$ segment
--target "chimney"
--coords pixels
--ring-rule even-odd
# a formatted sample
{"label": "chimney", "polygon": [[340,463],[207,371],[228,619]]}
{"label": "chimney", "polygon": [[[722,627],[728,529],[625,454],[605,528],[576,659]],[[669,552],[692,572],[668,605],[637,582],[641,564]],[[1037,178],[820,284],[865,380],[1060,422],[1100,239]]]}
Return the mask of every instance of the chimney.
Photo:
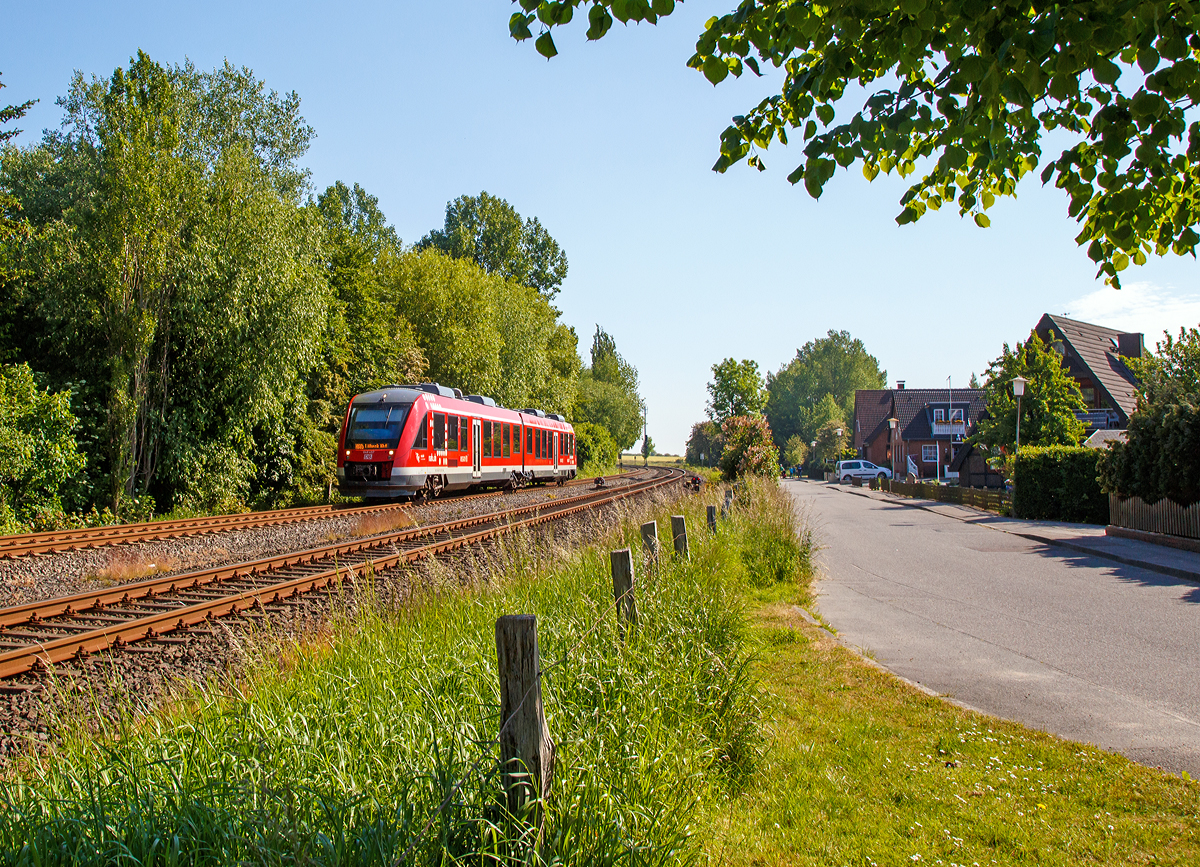
{"label": "chimney", "polygon": [[1118,351],[1120,356],[1131,358],[1141,358],[1144,353],[1144,342],[1142,333],[1123,333],[1118,335]]}
{"label": "chimney", "polygon": [[905,390],[905,380],[898,380],[896,383],[897,390]]}

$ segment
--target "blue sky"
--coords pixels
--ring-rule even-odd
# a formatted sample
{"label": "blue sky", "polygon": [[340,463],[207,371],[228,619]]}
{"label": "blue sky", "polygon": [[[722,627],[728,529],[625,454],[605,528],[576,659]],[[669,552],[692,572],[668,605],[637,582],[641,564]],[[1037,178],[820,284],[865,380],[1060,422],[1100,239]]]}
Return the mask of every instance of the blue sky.
{"label": "blue sky", "polygon": [[893,379],[905,379],[910,387],[960,386],[1000,353],[1002,343],[1023,339],[1046,311],[1146,334],[1150,344],[1164,330],[1200,324],[1200,272],[1194,259],[1171,257],[1125,271],[1126,288],[1118,293],[1093,278],[1095,268],[1075,242],[1064,195],[1031,179],[991,210],[992,228],[984,230],[944,209],[904,228],[893,223],[905,185],[894,177],[867,183],[857,168],[837,174],[818,203],[784,180],[800,154],[771,149],[764,174],[740,166],[721,176],[709,171],[728,120],[770,93],[777,78],[728,80],[716,89],[685,64],[707,17],[733,8],[734,1],[691,0],[658,26],[617,27],[600,43],[588,44],[576,25],[555,38],[561,55],[549,62],[507,36],[507,19],[515,7],[505,0],[432,0],[392,3],[20,3],[2,0],[0,54],[4,104],[39,98],[17,143],[30,144],[61,119],[54,98],[65,92],[73,69],[106,77],[140,48],[162,63],[191,60],[204,69],[229,61],[250,67],[273,89],[297,91],[317,136],[306,160],[318,190],[337,180],[364,185],[408,243],[441,225],[447,200],[482,190],[505,198],[525,216],[536,216],[567,251],[571,269],[558,303],[586,353],[597,322],[614,335],[620,351],[638,367],[649,410],[649,431],[660,450],[680,452],[693,422],[703,418],[710,366],[727,356],[755,359],[764,371],[780,369],[804,343],[837,328],[861,338]]}

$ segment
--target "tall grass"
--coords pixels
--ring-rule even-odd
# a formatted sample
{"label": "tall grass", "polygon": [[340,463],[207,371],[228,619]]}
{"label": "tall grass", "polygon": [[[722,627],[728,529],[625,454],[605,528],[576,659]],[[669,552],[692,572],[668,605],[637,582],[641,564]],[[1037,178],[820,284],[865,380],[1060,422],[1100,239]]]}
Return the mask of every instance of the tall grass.
{"label": "tall grass", "polygon": [[[693,551],[689,562],[664,557],[657,568],[637,570],[639,625],[622,640],[616,629],[607,552],[619,546],[640,550],[637,523],[655,515],[637,514],[589,548],[545,561],[527,536],[506,541],[509,580],[461,589],[429,589],[402,611],[362,607],[319,642],[292,646],[270,663],[263,662],[235,688],[197,690],[169,709],[144,718],[131,716],[101,737],[76,735],[8,781],[0,806],[0,863],[19,865],[84,864],[172,865],[179,864],[688,864],[696,855],[692,824],[702,802],[738,789],[761,757],[758,689],[750,673],[741,588],[802,573],[805,547],[788,516],[787,501],[766,484],[714,536],[705,532],[700,499],[685,502]],[[498,615],[537,613],[547,720],[557,748],[555,780],[539,827],[505,814],[494,738],[500,722],[493,625]],[[749,542],[775,553],[747,555]]]}

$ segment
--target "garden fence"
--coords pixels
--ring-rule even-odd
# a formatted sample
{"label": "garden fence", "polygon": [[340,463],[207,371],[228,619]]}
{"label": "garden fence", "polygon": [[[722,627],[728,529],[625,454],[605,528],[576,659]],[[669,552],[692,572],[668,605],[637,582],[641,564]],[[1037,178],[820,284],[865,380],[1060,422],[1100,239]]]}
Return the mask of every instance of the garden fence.
{"label": "garden fence", "polygon": [[1006,492],[993,489],[902,482],[886,479],[871,481],[871,488],[875,490],[881,489],[903,496],[930,499],[939,501],[971,506],[1000,514],[1011,514],[1011,498]]}
{"label": "garden fence", "polygon": [[1109,494],[1110,523],[1119,528],[1177,536],[1190,539],[1200,540],[1200,502],[1183,507],[1165,497],[1157,502],[1150,505],[1137,496],[1122,498],[1115,494]]}

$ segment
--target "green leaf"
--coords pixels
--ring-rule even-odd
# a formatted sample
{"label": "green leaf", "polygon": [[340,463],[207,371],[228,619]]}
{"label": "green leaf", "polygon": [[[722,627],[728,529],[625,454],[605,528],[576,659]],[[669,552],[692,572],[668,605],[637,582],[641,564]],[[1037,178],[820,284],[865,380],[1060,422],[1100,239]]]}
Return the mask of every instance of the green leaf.
{"label": "green leaf", "polygon": [[541,34],[535,41],[535,47],[539,54],[549,59],[557,55],[557,51],[551,35],[548,31]]}
{"label": "green leaf", "polygon": [[1139,49],[1137,56],[1137,65],[1147,74],[1155,70],[1160,62],[1160,56],[1153,46],[1147,46]]}
{"label": "green leaf", "polygon": [[588,40],[594,41],[603,37],[612,26],[613,20],[607,9],[599,5],[593,5],[588,13],[589,25],[586,35]]}
{"label": "green leaf", "polygon": [[826,103],[816,106],[816,114],[823,124],[827,126],[832,122],[835,116],[835,110],[833,106]]}
{"label": "green leaf", "polygon": [[532,22],[533,17],[517,12],[512,15],[509,22],[510,34],[516,40],[521,41],[533,37],[528,25]]}
{"label": "green leaf", "polygon": [[864,162],[862,170],[864,176],[869,182],[874,180],[874,178],[878,175],[879,171],[878,167],[868,163]]}
{"label": "green leaf", "polygon": [[1126,269],[1130,262],[1128,255],[1122,252],[1118,252],[1113,258],[1113,265],[1118,272]]}
{"label": "green leaf", "polygon": [[715,56],[711,55],[705,59],[702,70],[705,77],[715,86],[725,79],[728,75],[729,69],[721,59]]}
{"label": "green leaf", "polygon": [[1101,57],[1092,66],[1093,75],[1097,81],[1103,84],[1110,85],[1115,83],[1121,75],[1121,71],[1119,66],[1108,59]]}
{"label": "green leaf", "polygon": [[652,8],[655,14],[662,16],[670,15],[674,11],[675,5],[675,0],[652,0]]}
{"label": "green leaf", "polygon": [[984,228],[990,227],[990,220],[987,215],[981,212],[982,213],[975,213],[974,220],[977,226]]}

